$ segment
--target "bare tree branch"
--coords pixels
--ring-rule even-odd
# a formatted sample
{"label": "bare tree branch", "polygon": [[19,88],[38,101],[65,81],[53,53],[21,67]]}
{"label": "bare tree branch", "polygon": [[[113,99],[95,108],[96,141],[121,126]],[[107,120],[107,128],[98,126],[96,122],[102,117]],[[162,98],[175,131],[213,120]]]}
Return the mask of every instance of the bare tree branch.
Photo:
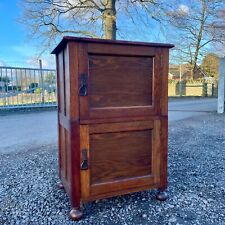
{"label": "bare tree branch", "polygon": [[[117,21],[119,17],[118,15],[124,15],[124,11],[133,22],[135,24],[137,20],[142,21],[144,25],[147,20],[143,15],[143,10],[149,14],[150,16],[152,8],[158,4],[155,0],[123,0],[125,1],[117,0],[20,0],[21,8],[23,11],[23,16],[20,20],[20,22],[24,23],[29,30],[29,32],[32,37],[41,38],[50,46],[63,35],[75,34],[79,36],[96,37],[102,37],[111,39],[115,39],[118,29],[123,29],[123,27],[118,28],[118,24]],[[152,14],[152,18],[157,19],[157,16]],[[135,13],[135,16],[131,15]]]}
{"label": "bare tree branch", "polygon": [[[183,56],[184,61],[189,61],[192,65],[193,71],[193,75],[201,56],[205,54],[205,48],[209,45],[215,43],[220,43],[224,42],[225,33],[221,26],[216,26],[215,22],[212,22],[218,17],[217,12],[225,7],[225,2],[222,0],[204,0],[188,1],[185,5],[180,4],[180,1],[175,0],[165,8],[165,15],[167,24],[171,25],[172,28],[170,34],[173,32],[177,36],[173,39],[177,40],[178,49]],[[186,47],[187,51],[183,51]]]}

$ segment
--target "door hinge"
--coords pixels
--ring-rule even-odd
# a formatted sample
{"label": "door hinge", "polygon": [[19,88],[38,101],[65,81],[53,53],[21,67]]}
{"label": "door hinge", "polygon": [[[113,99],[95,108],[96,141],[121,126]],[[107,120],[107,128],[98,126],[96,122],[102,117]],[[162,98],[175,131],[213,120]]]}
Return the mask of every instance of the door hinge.
{"label": "door hinge", "polygon": [[163,64],[163,56],[161,54],[160,59],[160,65],[162,68]]}
{"label": "door hinge", "polygon": [[79,92],[79,96],[87,96],[87,82],[88,78],[87,74],[81,74],[80,77],[80,81]]}

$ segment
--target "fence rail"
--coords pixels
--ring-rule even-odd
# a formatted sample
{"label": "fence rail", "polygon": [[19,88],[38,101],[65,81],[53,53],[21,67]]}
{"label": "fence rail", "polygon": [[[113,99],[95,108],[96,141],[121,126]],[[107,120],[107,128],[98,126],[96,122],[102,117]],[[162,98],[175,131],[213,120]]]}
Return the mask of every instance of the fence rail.
{"label": "fence rail", "polygon": [[[52,69],[30,68],[12,67],[0,67],[0,109],[30,108],[37,107],[47,107],[56,106],[56,90],[56,71]],[[217,82],[209,80],[207,81],[199,81],[191,82],[188,80],[181,80],[186,73],[182,74],[179,70],[177,76],[180,75],[180,78],[173,79],[169,81],[168,90],[168,95],[171,96],[217,96]],[[169,78],[171,79],[171,73],[177,72],[174,68],[170,69]]]}
{"label": "fence rail", "polygon": [[40,107],[52,106],[56,106],[56,71],[51,69],[24,68],[16,67],[0,67],[0,109],[15,108]]}
{"label": "fence rail", "polygon": [[209,97],[216,97],[217,95],[217,82],[213,82],[197,81],[189,83],[188,81],[177,81],[175,82],[169,82],[168,87],[168,96],[170,97],[174,96],[172,97],[178,96],[176,97],[186,96],[190,96]]}

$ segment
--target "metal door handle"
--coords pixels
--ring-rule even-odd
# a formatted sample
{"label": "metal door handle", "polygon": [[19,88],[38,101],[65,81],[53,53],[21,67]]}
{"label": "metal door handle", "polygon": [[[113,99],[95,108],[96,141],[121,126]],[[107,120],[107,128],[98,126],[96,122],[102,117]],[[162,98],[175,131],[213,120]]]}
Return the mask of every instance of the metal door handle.
{"label": "metal door handle", "polygon": [[79,95],[80,96],[87,96],[87,75],[85,74],[81,74],[80,79]]}
{"label": "metal door handle", "polygon": [[88,162],[87,153],[87,149],[82,149],[82,159],[81,166],[81,170],[87,170],[88,168]]}

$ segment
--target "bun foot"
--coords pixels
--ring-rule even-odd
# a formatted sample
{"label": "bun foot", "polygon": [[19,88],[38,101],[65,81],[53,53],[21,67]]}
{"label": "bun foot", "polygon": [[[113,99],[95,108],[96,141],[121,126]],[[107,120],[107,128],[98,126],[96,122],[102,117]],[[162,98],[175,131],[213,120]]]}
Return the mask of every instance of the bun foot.
{"label": "bun foot", "polygon": [[164,201],[167,200],[168,196],[167,196],[166,192],[162,191],[158,191],[156,194],[156,199],[160,201]]}
{"label": "bun foot", "polygon": [[76,221],[81,219],[81,218],[83,215],[82,211],[78,210],[80,209],[73,208],[70,212],[70,217],[72,220],[76,220]]}
{"label": "bun foot", "polygon": [[63,183],[58,183],[57,185],[59,189],[64,189]]}

